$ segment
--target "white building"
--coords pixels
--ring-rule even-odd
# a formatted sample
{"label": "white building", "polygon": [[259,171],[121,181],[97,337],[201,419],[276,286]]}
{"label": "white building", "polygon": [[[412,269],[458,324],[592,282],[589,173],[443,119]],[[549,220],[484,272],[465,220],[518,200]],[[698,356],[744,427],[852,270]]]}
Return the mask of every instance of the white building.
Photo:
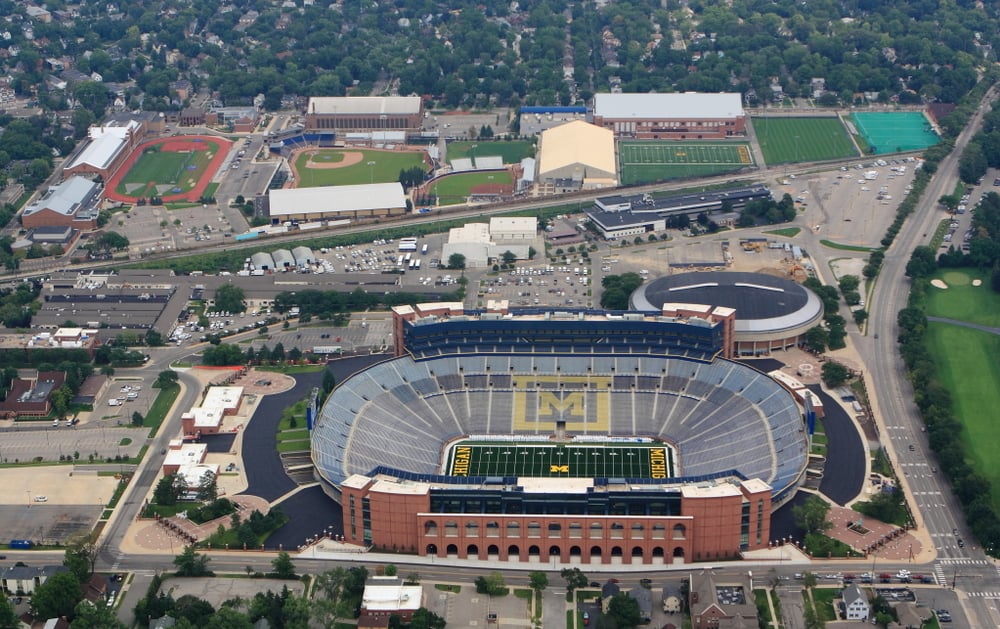
{"label": "white building", "polygon": [[406,197],[400,182],[384,183],[270,190],[268,197],[268,213],[270,217],[284,221],[361,220],[400,215],[406,213]]}
{"label": "white building", "polygon": [[[498,242],[491,230],[491,224],[481,223],[470,223],[450,230],[448,241],[443,247],[442,264],[446,265],[452,254],[462,254],[465,258],[466,268],[485,268],[494,261],[501,260],[506,252],[510,251],[519,260],[528,259],[533,240],[514,238],[504,243]],[[510,237],[526,235],[526,230],[511,225],[502,229],[499,234]],[[536,220],[528,216],[528,220],[535,224]]]}
{"label": "white building", "polygon": [[857,620],[864,621],[868,619],[870,612],[870,605],[866,594],[856,585],[852,585],[844,589],[842,594],[845,606],[845,614],[847,620]]}

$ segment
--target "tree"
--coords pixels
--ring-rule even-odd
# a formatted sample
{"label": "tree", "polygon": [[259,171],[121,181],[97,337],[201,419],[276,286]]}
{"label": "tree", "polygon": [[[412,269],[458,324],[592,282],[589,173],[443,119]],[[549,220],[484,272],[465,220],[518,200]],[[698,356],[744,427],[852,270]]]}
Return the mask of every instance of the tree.
{"label": "tree", "polygon": [[215,576],[207,567],[210,558],[197,552],[194,545],[186,546],[184,551],[173,560],[174,565],[178,568],[175,575],[182,576],[194,577],[201,576]]}
{"label": "tree", "polygon": [[936,253],[934,249],[928,246],[921,245],[915,248],[910,259],[907,263],[905,272],[907,276],[915,279],[929,276],[937,270],[937,266]]}
{"label": "tree", "polygon": [[197,492],[197,499],[202,502],[210,502],[215,500],[218,496],[218,490],[217,477],[212,471],[208,470],[203,474],[199,480],[199,484]]}
{"label": "tree", "polygon": [[588,586],[588,580],[585,574],[577,567],[565,568],[559,573],[567,582],[567,590],[571,593],[576,589],[582,588]]}
{"label": "tree", "polygon": [[31,598],[30,607],[33,615],[42,618],[73,617],[75,607],[83,598],[80,582],[72,572],[61,572],[52,576],[36,588]]}
{"label": "tree", "polygon": [[462,254],[458,253],[454,253],[449,256],[448,263],[448,268],[454,270],[464,270],[466,267],[466,257]]}
{"label": "tree", "polygon": [[344,583],[347,577],[347,570],[338,567],[320,574],[316,578],[316,583],[312,601],[310,618],[318,622],[321,626],[328,627],[336,626],[338,619],[345,616],[349,613],[343,606]]}
{"label": "tree", "polygon": [[398,572],[398,567],[394,564],[388,564],[384,566],[383,573],[386,576],[396,576]]}
{"label": "tree", "polygon": [[850,372],[848,368],[839,362],[833,361],[825,361],[821,369],[822,377],[825,385],[829,388],[839,387],[847,381],[850,376]]}
{"label": "tree", "polygon": [[409,629],[443,629],[447,626],[445,619],[422,607],[415,611],[409,625]]}
{"label": "tree", "polygon": [[502,254],[501,258],[505,267],[509,267],[513,266],[516,261],[517,257],[513,252],[507,250]]}
{"label": "tree", "polygon": [[858,326],[860,326],[869,318],[869,314],[867,310],[863,309],[857,309],[852,312],[853,319]]}
{"label": "tree", "polygon": [[178,489],[181,483],[179,483],[176,475],[166,475],[158,482],[154,492],[153,497],[155,504],[167,506],[171,506],[176,504],[180,496]]}
{"label": "tree", "polygon": [[538,594],[547,587],[548,583],[547,573],[540,571],[533,571],[529,573],[529,586]]}
{"label": "tree", "polygon": [[115,610],[99,601],[95,604],[87,600],[81,600],[74,609],[74,616],[70,629],[125,629],[125,625],[118,620]]}
{"label": "tree", "polygon": [[216,611],[214,607],[208,602],[193,595],[183,595],[176,600],[174,610],[174,615],[187,620],[194,626],[198,627],[205,626],[207,622]]}
{"label": "tree", "polygon": [[132,425],[138,427],[143,425],[144,419],[143,415],[138,411],[134,411],[131,418]]}
{"label": "tree", "polygon": [[830,508],[830,504],[819,496],[815,495],[810,495],[802,504],[794,507],[792,511],[795,523],[799,527],[803,529],[808,533],[821,532],[827,530],[832,525],[825,519]]}
{"label": "tree", "polygon": [[291,580],[297,578],[294,564],[291,559],[290,555],[286,552],[282,551],[278,555],[272,562],[272,575],[274,578]]}
{"label": "tree", "polygon": [[615,622],[614,626],[619,628],[634,627],[638,626],[642,620],[638,602],[622,591],[612,597],[608,607],[607,615]]}
{"label": "tree", "polygon": [[157,388],[163,388],[163,387],[177,382],[179,377],[177,372],[170,370],[164,370],[159,373],[154,383]]}
{"label": "tree", "polygon": [[[81,583],[85,581],[94,573],[100,549],[92,532],[73,536],[67,542],[66,557],[64,563],[78,578]],[[82,563],[83,570],[80,569]]]}
{"label": "tree", "polygon": [[20,625],[18,620],[16,611],[12,603],[6,595],[0,592],[0,629],[19,629]]}
{"label": "tree", "polygon": [[246,310],[244,290],[238,286],[230,284],[224,284],[217,289],[215,295],[215,301],[214,310],[222,312],[238,313]]}
{"label": "tree", "polygon": [[825,351],[829,340],[829,336],[827,330],[817,325],[806,332],[805,344],[808,350],[815,353],[821,353]]}
{"label": "tree", "polygon": [[630,295],[642,284],[643,280],[638,274],[629,272],[619,275],[607,275],[602,280],[603,292],[600,301],[602,307],[613,310],[628,310]]}
{"label": "tree", "polygon": [[488,575],[479,577],[475,580],[476,592],[483,594],[487,594],[493,596],[498,596],[506,593],[506,585],[502,574],[494,570]]}

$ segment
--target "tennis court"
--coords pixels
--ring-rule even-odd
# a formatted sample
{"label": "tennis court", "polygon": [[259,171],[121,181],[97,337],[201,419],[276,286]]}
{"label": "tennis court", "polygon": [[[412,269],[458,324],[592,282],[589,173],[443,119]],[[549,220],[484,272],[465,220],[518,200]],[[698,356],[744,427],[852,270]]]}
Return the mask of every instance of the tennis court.
{"label": "tennis court", "polygon": [[867,142],[873,154],[879,154],[923,150],[938,143],[940,139],[923,112],[864,112],[851,114],[851,119],[858,132]]}
{"label": "tennis court", "polygon": [[675,476],[675,457],[672,448],[662,443],[593,442],[562,444],[493,441],[486,443],[462,440],[449,449],[446,474],[453,476],[504,476],[586,478],[627,478],[646,479],[671,478]]}
{"label": "tennis court", "polygon": [[627,185],[687,177],[706,176],[730,172],[755,165],[748,143],[730,142],[676,142],[636,141],[619,143],[619,163],[622,183]]}

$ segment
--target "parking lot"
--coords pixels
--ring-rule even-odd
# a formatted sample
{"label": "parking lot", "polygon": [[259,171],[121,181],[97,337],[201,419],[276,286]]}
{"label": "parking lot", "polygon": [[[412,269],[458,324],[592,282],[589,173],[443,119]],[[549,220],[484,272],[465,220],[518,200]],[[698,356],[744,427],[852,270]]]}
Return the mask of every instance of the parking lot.
{"label": "parking lot", "polygon": [[435,584],[423,583],[423,588],[426,608],[446,620],[448,626],[459,627],[494,626],[501,628],[530,626],[527,601],[516,596],[512,592],[505,596],[495,597],[477,593],[474,588],[466,584],[462,585],[459,592],[438,590]]}

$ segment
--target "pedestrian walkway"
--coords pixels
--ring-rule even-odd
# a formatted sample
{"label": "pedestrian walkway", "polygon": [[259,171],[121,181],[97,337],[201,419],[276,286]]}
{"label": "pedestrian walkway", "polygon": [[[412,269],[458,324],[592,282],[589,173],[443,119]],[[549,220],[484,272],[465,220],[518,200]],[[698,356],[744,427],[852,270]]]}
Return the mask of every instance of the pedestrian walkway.
{"label": "pedestrian walkway", "polygon": [[841,541],[857,551],[866,555],[874,553],[879,559],[913,561],[918,561],[924,547],[919,538],[903,528],[867,517],[851,509],[832,505],[826,519],[833,526],[825,533],[830,537]]}

